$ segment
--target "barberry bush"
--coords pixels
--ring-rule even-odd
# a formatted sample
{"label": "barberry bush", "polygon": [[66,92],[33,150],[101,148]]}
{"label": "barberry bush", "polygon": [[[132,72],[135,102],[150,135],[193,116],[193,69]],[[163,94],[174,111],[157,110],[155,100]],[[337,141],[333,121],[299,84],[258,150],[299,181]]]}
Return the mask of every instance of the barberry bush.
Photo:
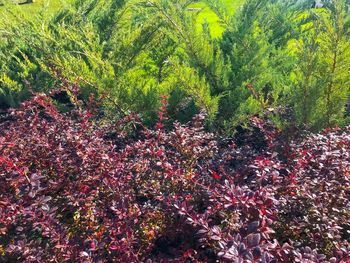
{"label": "barberry bush", "polygon": [[165,114],[168,101],[163,97],[158,122],[154,129],[146,128],[138,116],[131,114],[114,122],[101,119],[98,103],[91,101],[84,103],[72,99],[74,105],[68,113],[61,113],[55,105],[55,92],[48,95],[38,94],[17,109],[11,110],[1,118],[0,129],[0,262],[262,262],[350,262],[350,128],[326,130],[320,134],[310,134],[289,142],[275,129],[260,119],[252,119],[252,132],[230,139],[206,132],[203,126],[205,114],[198,114],[189,125],[169,124]]}

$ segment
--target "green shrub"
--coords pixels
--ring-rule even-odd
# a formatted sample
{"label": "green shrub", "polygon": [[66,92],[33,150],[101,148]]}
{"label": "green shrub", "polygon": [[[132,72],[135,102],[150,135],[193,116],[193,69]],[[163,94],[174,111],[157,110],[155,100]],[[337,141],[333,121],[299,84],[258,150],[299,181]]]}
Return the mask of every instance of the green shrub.
{"label": "green shrub", "polygon": [[[109,0],[99,1],[86,0],[76,2],[70,7],[57,12],[52,16],[40,14],[33,20],[9,11],[10,20],[2,21],[1,38],[5,40],[1,45],[1,84],[2,98],[11,106],[16,106],[23,98],[29,96],[28,85],[35,91],[44,91],[59,86],[61,76],[72,82],[77,82],[81,88],[83,96],[87,97],[91,92],[104,97],[107,112],[114,114],[117,107],[126,111],[130,110],[142,113],[147,122],[153,122],[160,95],[174,95],[175,90],[181,89],[184,95],[194,100],[196,107],[205,107],[211,117],[215,115],[217,99],[212,96],[206,79],[201,72],[202,68],[195,66],[203,60],[210,59],[212,46],[208,41],[194,44],[204,34],[195,30],[195,15],[187,12],[188,3],[178,3],[169,9],[169,1],[150,2],[146,5],[138,1],[113,1]],[[172,22],[180,17],[179,12],[186,18],[176,26]],[[11,20],[17,20],[17,23],[9,24]]]}
{"label": "green shrub", "polygon": [[[203,6],[210,7],[217,18],[215,27],[205,20],[201,25],[203,10],[192,9],[196,1],[178,0],[151,0],[147,1],[131,0],[76,0],[73,4],[53,13],[39,12],[37,16],[29,18],[16,9],[3,10],[5,19],[0,19],[0,101],[3,107],[16,106],[33,92],[46,91],[62,85],[61,77],[79,85],[83,99],[92,93],[104,99],[104,108],[106,115],[123,115],[130,111],[140,113],[147,124],[154,124],[160,96],[165,95],[170,99],[169,117],[186,122],[202,108],[208,113],[210,127],[229,133],[255,115],[269,115],[282,129],[292,125],[303,126],[315,130],[338,125],[344,126],[350,122],[346,108],[349,104],[350,62],[349,45],[350,30],[349,0],[326,1],[323,9],[313,9],[310,1],[246,0],[242,7],[233,12],[227,8],[227,1],[203,0]],[[225,32],[220,37],[211,31],[218,27]],[[288,111],[292,116],[293,124],[283,114]]]}

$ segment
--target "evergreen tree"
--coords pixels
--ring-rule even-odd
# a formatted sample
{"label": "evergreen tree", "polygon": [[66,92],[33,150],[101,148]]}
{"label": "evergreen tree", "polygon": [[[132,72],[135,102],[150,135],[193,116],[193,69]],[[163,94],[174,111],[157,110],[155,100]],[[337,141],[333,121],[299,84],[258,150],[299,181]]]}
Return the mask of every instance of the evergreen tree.
{"label": "evergreen tree", "polygon": [[292,86],[290,90],[291,94],[293,107],[299,124],[310,125],[312,121],[312,113],[316,110],[317,104],[317,99],[319,95],[320,73],[318,70],[319,62],[319,45],[318,41],[320,32],[319,23],[315,20],[312,30],[305,31],[301,38],[290,43],[290,53],[296,57],[295,62],[295,66],[290,76]]}
{"label": "evergreen tree", "polygon": [[322,89],[320,97],[318,99],[318,109],[316,113],[323,118],[318,120],[317,127],[330,127],[343,122],[346,104],[348,100],[350,81],[350,17],[350,1],[344,0],[337,1],[325,1],[325,12],[319,13],[319,19],[322,26],[322,31],[320,35],[320,70],[322,73]]}
{"label": "evergreen tree", "polygon": [[293,42],[291,51],[295,57],[295,67],[291,74],[292,87],[290,93],[293,98],[292,102],[300,124],[306,125],[315,130],[340,124],[345,124],[344,114],[349,94],[350,75],[349,72],[350,64],[349,25],[349,5],[346,0],[324,2],[325,8],[321,9],[311,10],[309,15],[314,21],[307,26],[299,39]]}
{"label": "evergreen tree", "polygon": [[251,92],[247,87],[248,84],[253,84],[255,91],[260,98],[264,98],[264,90],[268,87],[269,83],[272,78],[272,71],[270,63],[270,58],[273,48],[269,43],[268,35],[259,21],[259,17],[268,1],[248,0],[233,22],[232,29],[228,29],[224,34],[221,43],[221,48],[226,60],[226,63],[230,65],[229,76],[229,83],[224,90],[219,90],[219,92],[227,92],[227,95],[221,101],[219,115],[222,120],[231,120],[230,123],[238,123],[248,117],[261,111],[263,105],[266,101],[257,101]]}

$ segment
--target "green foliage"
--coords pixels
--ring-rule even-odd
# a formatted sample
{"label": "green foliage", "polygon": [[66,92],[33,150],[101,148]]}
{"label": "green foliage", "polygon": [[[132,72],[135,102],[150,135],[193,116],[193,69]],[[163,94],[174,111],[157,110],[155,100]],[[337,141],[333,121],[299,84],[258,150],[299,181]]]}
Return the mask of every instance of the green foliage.
{"label": "green foliage", "polygon": [[[105,97],[106,111],[115,114],[115,109],[120,109],[124,112],[130,110],[142,113],[145,119],[153,122],[160,95],[176,96],[176,90],[182,90],[181,98],[172,98],[177,101],[186,100],[193,100],[198,107],[204,107],[214,119],[218,98],[212,97],[204,71],[212,59],[212,46],[208,40],[197,42],[204,33],[196,31],[196,16],[187,11],[189,3],[184,1],[171,4],[167,1],[152,2],[128,1],[94,1],[80,0],[69,8],[59,11],[53,17],[41,15],[34,19],[18,18],[17,14],[11,13],[13,19],[2,21],[2,28],[9,28],[1,31],[1,38],[5,39],[1,49],[1,56],[6,62],[2,64],[1,90],[8,95],[4,98],[10,106],[16,106],[22,99],[22,93],[28,94],[27,81],[34,91],[50,89],[58,85],[61,75],[73,82],[77,82],[86,96],[92,92]],[[10,25],[10,20],[18,19],[16,25]],[[183,15],[184,20],[180,19],[179,12]],[[193,114],[198,110],[194,110],[189,114]]]}
{"label": "green foliage", "polygon": [[291,79],[296,88],[293,93],[293,97],[294,107],[298,117],[299,123],[305,124],[316,130],[336,125],[343,125],[347,123],[345,116],[346,105],[349,100],[349,92],[350,76],[349,72],[350,64],[350,44],[349,40],[350,32],[349,1],[342,0],[342,1],[327,2],[324,10],[312,11],[309,15],[314,17],[314,23],[307,30],[299,40],[294,43],[294,55],[296,59],[296,66],[291,75]]}
{"label": "green foliage", "polygon": [[341,1],[335,1],[328,4],[327,12],[324,14],[321,13],[319,19],[322,26],[322,30],[320,36],[320,69],[323,73],[321,78],[322,84],[321,95],[318,99],[318,107],[316,112],[322,116],[322,123],[316,123],[320,126],[326,127],[333,126],[342,122],[344,115],[345,106],[349,98],[350,74],[349,75],[350,61],[350,2],[345,0]]}
{"label": "green foliage", "polygon": [[[270,109],[275,113],[271,118],[283,126],[294,125],[283,120],[278,111],[286,107],[293,108],[296,121],[295,125],[302,125],[316,130],[337,125],[346,125],[349,121],[345,112],[346,106],[349,101],[349,54],[350,50],[349,45],[349,1],[343,0],[326,2],[323,9],[311,9],[308,0],[299,4],[292,1],[265,1],[247,0],[244,6],[236,16],[236,20],[230,21],[221,41],[221,47],[226,60],[226,64],[230,65],[229,76],[229,84],[225,87],[229,95],[221,101],[219,115],[228,126],[237,125],[252,115],[261,114],[269,114]],[[250,90],[245,87],[251,84]]]}
{"label": "green foliage", "polygon": [[[228,91],[228,96],[223,99],[221,104],[220,117],[225,120],[231,120],[227,123],[234,126],[251,116],[259,113],[263,113],[266,107],[276,103],[284,83],[285,76],[284,69],[288,67],[289,63],[282,55],[284,51],[280,46],[288,30],[282,31],[278,34],[274,31],[275,27],[274,22],[266,23],[273,20],[280,15],[282,8],[279,4],[272,5],[269,1],[248,0],[232,22],[230,22],[232,26],[225,32],[221,42],[221,48],[225,57],[226,63],[230,65],[229,76],[229,82],[227,86],[223,86]],[[253,92],[247,88],[247,85],[252,85]],[[269,14],[268,10],[275,10]],[[268,13],[270,16],[266,17]]]}
{"label": "green foliage", "polygon": [[[12,6],[1,10],[4,18],[0,20],[0,103],[4,106],[17,106],[19,102],[31,95],[31,91],[48,91],[61,85],[62,77],[80,86],[83,99],[91,93],[103,98],[105,115],[123,115],[130,111],[140,112],[147,124],[154,124],[161,94],[169,98],[168,112],[170,117],[185,122],[202,109],[208,113],[211,127],[227,132],[233,132],[235,127],[245,122],[253,115],[267,115],[283,128],[292,125],[305,126],[315,130],[330,126],[346,125],[350,120],[347,110],[350,100],[349,0],[326,1],[323,9],[312,9],[312,1],[252,0],[241,1],[215,0],[196,1],[192,0],[77,0],[58,11],[49,13],[42,11],[31,17]],[[284,120],[285,109],[292,109],[294,124]]]}

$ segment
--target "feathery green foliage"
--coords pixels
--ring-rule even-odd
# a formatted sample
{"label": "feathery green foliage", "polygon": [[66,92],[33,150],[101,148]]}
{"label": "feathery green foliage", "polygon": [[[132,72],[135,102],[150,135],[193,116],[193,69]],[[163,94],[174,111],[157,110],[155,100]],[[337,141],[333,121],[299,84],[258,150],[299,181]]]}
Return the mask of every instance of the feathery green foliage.
{"label": "feathery green foliage", "polygon": [[[324,8],[312,9],[312,1],[252,0],[208,0],[202,1],[184,0],[76,0],[71,4],[63,4],[61,10],[50,12],[40,11],[33,17],[23,13],[17,8],[6,8],[1,11],[5,19],[0,19],[0,101],[2,106],[15,106],[34,91],[47,91],[61,85],[62,77],[78,84],[82,91],[82,97],[87,98],[91,92],[103,98],[105,114],[123,115],[128,111],[137,111],[150,125],[154,122],[161,95],[167,95],[169,102],[169,117],[187,122],[199,109],[205,109],[209,115],[210,124],[221,131],[230,132],[254,115],[267,115],[282,127],[298,125],[317,130],[329,126],[349,124],[349,72],[350,65],[349,52],[349,0],[325,1]],[[284,121],[284,109],[290,109],[295,123]]]}

